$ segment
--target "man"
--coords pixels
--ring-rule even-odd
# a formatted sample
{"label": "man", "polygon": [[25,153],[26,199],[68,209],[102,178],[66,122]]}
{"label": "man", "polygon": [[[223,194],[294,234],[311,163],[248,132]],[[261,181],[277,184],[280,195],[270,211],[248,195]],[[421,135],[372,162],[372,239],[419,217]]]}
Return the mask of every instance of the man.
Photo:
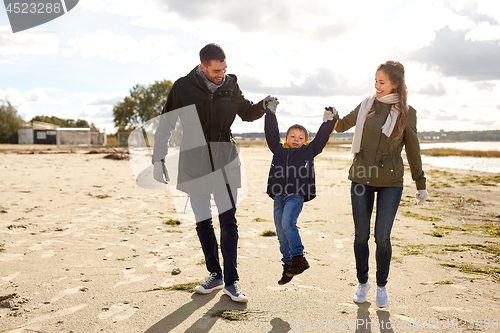
{"label": "man", "polygon": [[[237,253],[238,233],[236,219],[237,188],[241,187],[241,173],[237,147],[231,132],[231,126],[237,114],[244,121],[253,121],[260,118],[264,115],[266,108],[276,110],[278,101],[270,96],[255,104],[245,99],[238,85],[236,75],[226,74],[226,55],[218,44],[208,44],[199,51],[201,64],[195,67],[188,75],[177,80],[170,91],[156,132],[153,156],[154,178],[161,183],[169,182],[168,173],[164,161],[168,151],[168,141],[179,117],[183,130],[177,182],[177,189],[189,194],[192,209],[196,219],[196,229],[210,274],[203,283],[194,288],[197,293],[206,294],[224,287],[224,292],[235,302],[247,302],[248,298],[241,292],[237,270]],[[212,193],[218,210],[220,226],[220,244],[224,266],[224,271],[220,268],[217,239],[214,232],[210,200]]]}

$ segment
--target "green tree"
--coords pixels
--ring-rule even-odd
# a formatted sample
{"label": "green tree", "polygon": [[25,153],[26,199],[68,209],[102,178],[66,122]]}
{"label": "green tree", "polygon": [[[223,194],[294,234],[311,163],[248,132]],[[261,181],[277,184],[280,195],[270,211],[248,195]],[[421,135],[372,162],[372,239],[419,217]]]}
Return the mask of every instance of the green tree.
{"label": "green tree", "polygon": [[6,106],[3,102],[0,106],[0,143],[18,143],[18,130],[24,122],[22,118],[17,114],[17,111],[8,101]]}
{"label": "green tree", "polygon": [[80,119],[75,120],[73,119],[64,119],[53,116],[36,116],[31,119],[31,122],[38,121],[53,124],[65,128],[91,128],[92,131],[97,132],[98,130],[93,123],[89,124],[86,120]]}
{"label": "green tree", "polygon": [[168,94],[172,87],[172,82],[167,80],[155,81],[155,83],[147,86],[138,84],[133,87],[130,91],[130,95],[125,97],[123,101],[118,103],[113,107],[114,121],[115,125],[120,132],[131,131],[150,120],[159,115],[166,101]]}

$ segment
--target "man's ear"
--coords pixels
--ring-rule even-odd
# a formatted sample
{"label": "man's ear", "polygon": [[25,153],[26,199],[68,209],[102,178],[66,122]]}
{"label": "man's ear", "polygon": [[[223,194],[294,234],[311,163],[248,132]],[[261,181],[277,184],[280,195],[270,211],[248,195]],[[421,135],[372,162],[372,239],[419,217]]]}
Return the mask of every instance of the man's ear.
{"label": "man's ear", "polygon": [[208,69],[206,67],[202,62],[200,65],[200,69],[204,72]]}

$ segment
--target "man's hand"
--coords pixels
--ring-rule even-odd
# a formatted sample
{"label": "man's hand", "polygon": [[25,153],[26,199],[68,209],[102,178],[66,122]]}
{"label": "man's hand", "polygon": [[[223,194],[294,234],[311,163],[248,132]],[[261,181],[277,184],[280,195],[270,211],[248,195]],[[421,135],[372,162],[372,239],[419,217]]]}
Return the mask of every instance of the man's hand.
{"label": "man's hand", "polygon": [[276,98],[269,95],[263,99],[263,103],[264,109],[268,110],[273,113],[275,114],[276,113],[276,109],[279,103],[277,99],[278,98]]}
{"label": "man's hand", "polygon": [[155,180],[161,183],[167,184],[170,180],[167,168],[163,160],[154,163],[153,175]]}
{"label": "man's hand", "polygon": [[423,204],[426,200],[428,198],[428,194],[427,190],[418,190],[418,191],[415,196],[417,200],[418,200],[417,205]]}

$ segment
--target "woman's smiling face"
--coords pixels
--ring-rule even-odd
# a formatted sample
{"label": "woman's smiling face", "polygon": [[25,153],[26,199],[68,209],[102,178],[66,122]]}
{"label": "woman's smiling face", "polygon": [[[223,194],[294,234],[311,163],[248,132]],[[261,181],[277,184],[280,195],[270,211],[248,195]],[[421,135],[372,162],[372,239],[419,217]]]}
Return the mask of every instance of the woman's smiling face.
{"label": "woman's smiling face", "polygon": [[376,72],[375,79],[375,83],[376,95],[379,99],[380,98],[387,95],[391,93],[396,89],[398,85],[397,84],[395,85],[389,80],[389,76],[383,70],[379,70]]}

